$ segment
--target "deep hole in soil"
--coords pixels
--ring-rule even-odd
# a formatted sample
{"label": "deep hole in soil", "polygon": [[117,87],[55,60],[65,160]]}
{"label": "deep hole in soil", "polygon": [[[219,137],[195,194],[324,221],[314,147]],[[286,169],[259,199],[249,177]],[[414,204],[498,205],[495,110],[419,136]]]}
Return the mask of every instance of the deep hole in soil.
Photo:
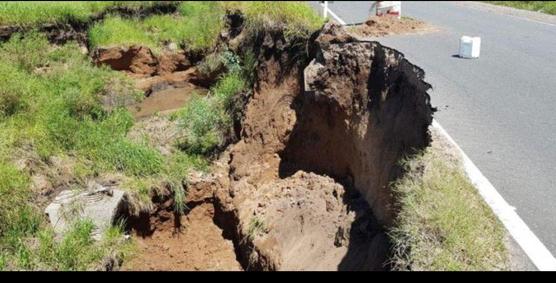
{"label": "deep hole in soil", "polygon": [[[189,209],[184,216],[173,214],[173,201],[169,198],[152,200],[158,206],[154,212],[128,218],[129,228],[137,237],[142,255],[124,265],[124,269],[181,270],[310,270],[388,270],[387,261],[389,243],[385,232],[395,217],[395,198],[389,188],[390,183],[403,173],[397,163],[401,158],[427,146],[431,140],[427,129],[433,114],[426,91],[430,86],[422,81],[423,71],[406,61],[401,53],[374,42],[355,41],[328,26],[328,34],[316,40],[322,45],[313,48],[312,63],[297,67],[291,64],[299,55],[296,48],[284,48],[283,36],[278,33],[261,35],[258,76],[253,97],[249,97],[241,125],[241,140],[230,146],[229,161],[224,171],[231,182],[219,185],[221,192],[201,201],[186,202]],[[256,216],[266,220],[272,228],[257,239],[251,237],[246,228]],[[168,85],[154,85],[153,93],[173,90]]]}

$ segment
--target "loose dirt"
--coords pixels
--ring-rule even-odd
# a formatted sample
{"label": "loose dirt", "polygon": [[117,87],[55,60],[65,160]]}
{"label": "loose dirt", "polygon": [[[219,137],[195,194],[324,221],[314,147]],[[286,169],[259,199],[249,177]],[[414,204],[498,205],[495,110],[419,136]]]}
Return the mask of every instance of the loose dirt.
{"label": "loose dirt", "polygon": [[384,36],[402,34],[421,33],[430,32],[434,30],[432,26],[424,22],[411,18],[405,17],[399,18],[391,16],[372,16],[362,24],[349,28],[350,31],[362,37],[380,37]]}
{"label": "loose dirt", "polygon": [[241,271],[242,267],[237,260],[232,241],[224,238],[222,230],[212,221],[215,213],[213,204],[204,203],[195,207],[185,216],[181,216],[179,222],[175,222],[174,213],[166,212],[158,217],[155,228],[151,235],[145,236],[137,235],[136,239],[138,256],[134,257],[131,261],[124,263],[123,270],[137,270],[158,271],[162,270],[173,271],[179,270],[190,271],[198,270],[213,271]]}

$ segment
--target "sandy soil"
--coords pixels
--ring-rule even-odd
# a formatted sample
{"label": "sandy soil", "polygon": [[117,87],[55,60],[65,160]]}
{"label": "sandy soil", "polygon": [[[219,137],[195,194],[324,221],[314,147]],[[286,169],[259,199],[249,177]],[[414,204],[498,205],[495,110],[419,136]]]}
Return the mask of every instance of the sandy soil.
{"label": "sandy soil", "polygon": [[139,236],[135,237],[138,249],[134,257],[123,266],[122,270],[161,270],[176,271],[180,270],[191,271],[195,270],[232,271],[242,271],[241,266],[236,258],[232,241],[225,239],[222,234],[222,230],[213,222],[214,208],[212,204],[204,203],[192,209],[187,216],[181,216],[181,228],[175,228],[173,215],[169,214],[167,219],[158,224],[153,234],[144,238]]}

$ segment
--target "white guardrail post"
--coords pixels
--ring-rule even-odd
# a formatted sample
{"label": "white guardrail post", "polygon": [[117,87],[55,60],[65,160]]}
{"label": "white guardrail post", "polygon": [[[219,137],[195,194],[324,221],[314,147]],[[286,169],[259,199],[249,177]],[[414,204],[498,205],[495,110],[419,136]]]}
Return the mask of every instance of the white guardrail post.
{"label": "white guardrail post", "polygon": [[324,2],[323,5],[324,5],[323,10],[323,17],[326,18],[328,13],[328,1],[322,1]]}

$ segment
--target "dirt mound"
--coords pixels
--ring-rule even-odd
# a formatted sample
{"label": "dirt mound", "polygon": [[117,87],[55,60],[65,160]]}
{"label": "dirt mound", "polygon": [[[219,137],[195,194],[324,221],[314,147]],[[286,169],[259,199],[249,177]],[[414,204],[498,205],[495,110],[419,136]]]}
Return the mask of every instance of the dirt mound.
{"label": "dirt mound", "polygon": [[353,31],[361,36],[370,37],[378,37],[397,34],[404,34],[422,32],[430,29],[430,26],[421,21],[414,19],[405,17],[399,18],[392,16],[372,16],[362,24],[354,27]]}
{"label": "dirt mound", "polygon": [[[266,257],[274,264],[267,267],[284,270],[381,270],[386,257],[387,248],[370,250],[368,243],[381,234],[381,229],[372,216],[366,202],[353,191],[345,188],[332,178],[298,170],[293,176],[267,183],[257,188],[257,198],[244,201],[241,205],[243,211],[253,210],[252,215],[246,215],[247,235],[258,251],[250,255],[250,262],[256,268],[257,257]],[[365,244],[356,247],[361,251],[356,254],[347,252],[355,247],[352,243],[356,237],[369,240],[362,240]],[[377,239],[382,247],[388,247],[385,238]],[[353,225],[356,218],[358,223]]]}

